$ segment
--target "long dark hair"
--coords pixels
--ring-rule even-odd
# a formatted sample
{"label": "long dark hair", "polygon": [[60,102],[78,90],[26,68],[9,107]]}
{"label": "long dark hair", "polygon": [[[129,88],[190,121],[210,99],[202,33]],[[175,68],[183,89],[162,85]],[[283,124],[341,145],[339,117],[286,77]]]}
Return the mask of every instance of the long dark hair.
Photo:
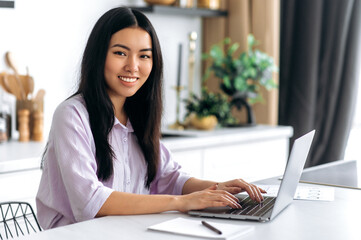
{"label": "long dark hair", "polygon": [[149,188],[156,175],[158,164],[160,157],[160,148],[159,144],[162,109],[162,84],[163,62],[159,41],[152,25],[146,16],[138,11],[123,7],[108,10],[97,22],[89,37],[83,56],[81,67],[81,74],[79,87],[77,91],[74,95],[81,94],[85,101],[87,110],[89,114],[90,124],[96,148],[97,174],[98,178],[102,180],[107,180],[113,175],[113,163],[114,153],[108,141],[108,136],[114,124],[114,107],[107,93],[107,88],[104,75],[105,62],[110,40],[113,34],[125,28],[132,27],[139,27],[148,32],[152,40],[153,62],[153,67],[149,77],[142,87],[132,96],[127,98],[125,103],[124,108],[132,125],[139,144],[143,152],[147,167],[147,175],[145,181],[145,186]]}

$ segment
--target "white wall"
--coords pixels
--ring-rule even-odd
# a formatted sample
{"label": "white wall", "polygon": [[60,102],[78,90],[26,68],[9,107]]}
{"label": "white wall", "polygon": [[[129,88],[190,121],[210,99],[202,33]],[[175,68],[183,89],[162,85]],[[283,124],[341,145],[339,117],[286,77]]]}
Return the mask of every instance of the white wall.
{"label": "white wall", "polygon": [[[35,81],[35,92],[42,87],[46,91],[44,111],[45,117],[45,136],[49,130],[53,113],[57,105],[72,93],[76,89],[81,58],[88,36],[97,19],[106,11],[114,7],[125,5],[144,5],[143,0],[63,0],[59,1],[39,0],[15,0],[15,9],[0,8],[0,71],[12,72],[5,64],[4,56],[6,51],[11,51],[18,65],[20,74],[25,74],[27,65]],[[147,14],[157,31],[161,43],[165,65],[164,70],[164,86],[165,108],[163,124],[168,124],[175,121],[175,92],[172,88],[176,83],[178,59],[178,43],[183,42],[182,84],[187,82],[187,40],[189,31],[197,31],[199,36],[201,32],[201,18],[193,17]],[[196,79],[200,79],[199,61],[196,67]],[[199,60],[201,39],[199,38],[197,56]],[[184,90],[183,97],[187,96]]]}

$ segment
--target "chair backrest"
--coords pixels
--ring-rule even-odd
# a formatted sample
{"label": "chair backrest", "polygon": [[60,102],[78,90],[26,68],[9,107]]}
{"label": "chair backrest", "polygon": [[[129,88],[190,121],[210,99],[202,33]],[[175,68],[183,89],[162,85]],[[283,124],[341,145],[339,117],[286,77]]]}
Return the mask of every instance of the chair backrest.
{"label": "chair backrest", "polygon": [[41,228],[36,217],[32,207],[29,203],[25,202],[0,202],[0,240],[7,239],[17,237],[22,235],[26,235],[31,233],[41,231]]}

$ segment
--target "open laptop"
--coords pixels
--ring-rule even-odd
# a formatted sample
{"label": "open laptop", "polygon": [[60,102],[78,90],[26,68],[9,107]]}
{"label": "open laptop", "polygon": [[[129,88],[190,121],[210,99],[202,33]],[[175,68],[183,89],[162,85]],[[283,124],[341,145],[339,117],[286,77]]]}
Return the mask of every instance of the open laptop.
{"label": "open laptop", "polygon": [[200,210],[192,210],[187,213],[193,216],[208,217],[232,219],[251,220],[261,221],[263,222],[272,220],[274,218],[291,203],[294,197],[301,174],[310,149],[315,132],[313,129],[312,131],[295,140],[283,177],[277,197],[264,197],[264,201],[258,203],[250,199],[248,195],[236,195],[240,199],[240,203],[243,209],[234,209],[227,207],[222,207],[208,208]]}

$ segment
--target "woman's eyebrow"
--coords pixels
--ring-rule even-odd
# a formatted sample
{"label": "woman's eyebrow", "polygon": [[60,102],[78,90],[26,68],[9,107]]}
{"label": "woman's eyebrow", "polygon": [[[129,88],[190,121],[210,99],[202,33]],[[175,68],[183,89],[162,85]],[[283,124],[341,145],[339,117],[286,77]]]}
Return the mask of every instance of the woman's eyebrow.
{"label": "woman's eyebrow", "polygon": [[[124,45],[120,44],[115,44],[111,46],[111,48],[118,47],[120,47],[130,51],[131,49],[128,47]],[[152,48],[144,48],[146,49],[141,49],[140,52],[148,51],[152,51]]]}
{"label": "woman's eyebrow", "polygon": [[124,45],[120,44],[115,44],[111,46],[111,48],[118,47],[124,48],[125,49],[130,50],[130,48]]}
{"label": "woman's eyebrow", "polygon": [[147,51],[152,51],[152,48],[148,48],[144,49],[141,49],[140,52]]}

